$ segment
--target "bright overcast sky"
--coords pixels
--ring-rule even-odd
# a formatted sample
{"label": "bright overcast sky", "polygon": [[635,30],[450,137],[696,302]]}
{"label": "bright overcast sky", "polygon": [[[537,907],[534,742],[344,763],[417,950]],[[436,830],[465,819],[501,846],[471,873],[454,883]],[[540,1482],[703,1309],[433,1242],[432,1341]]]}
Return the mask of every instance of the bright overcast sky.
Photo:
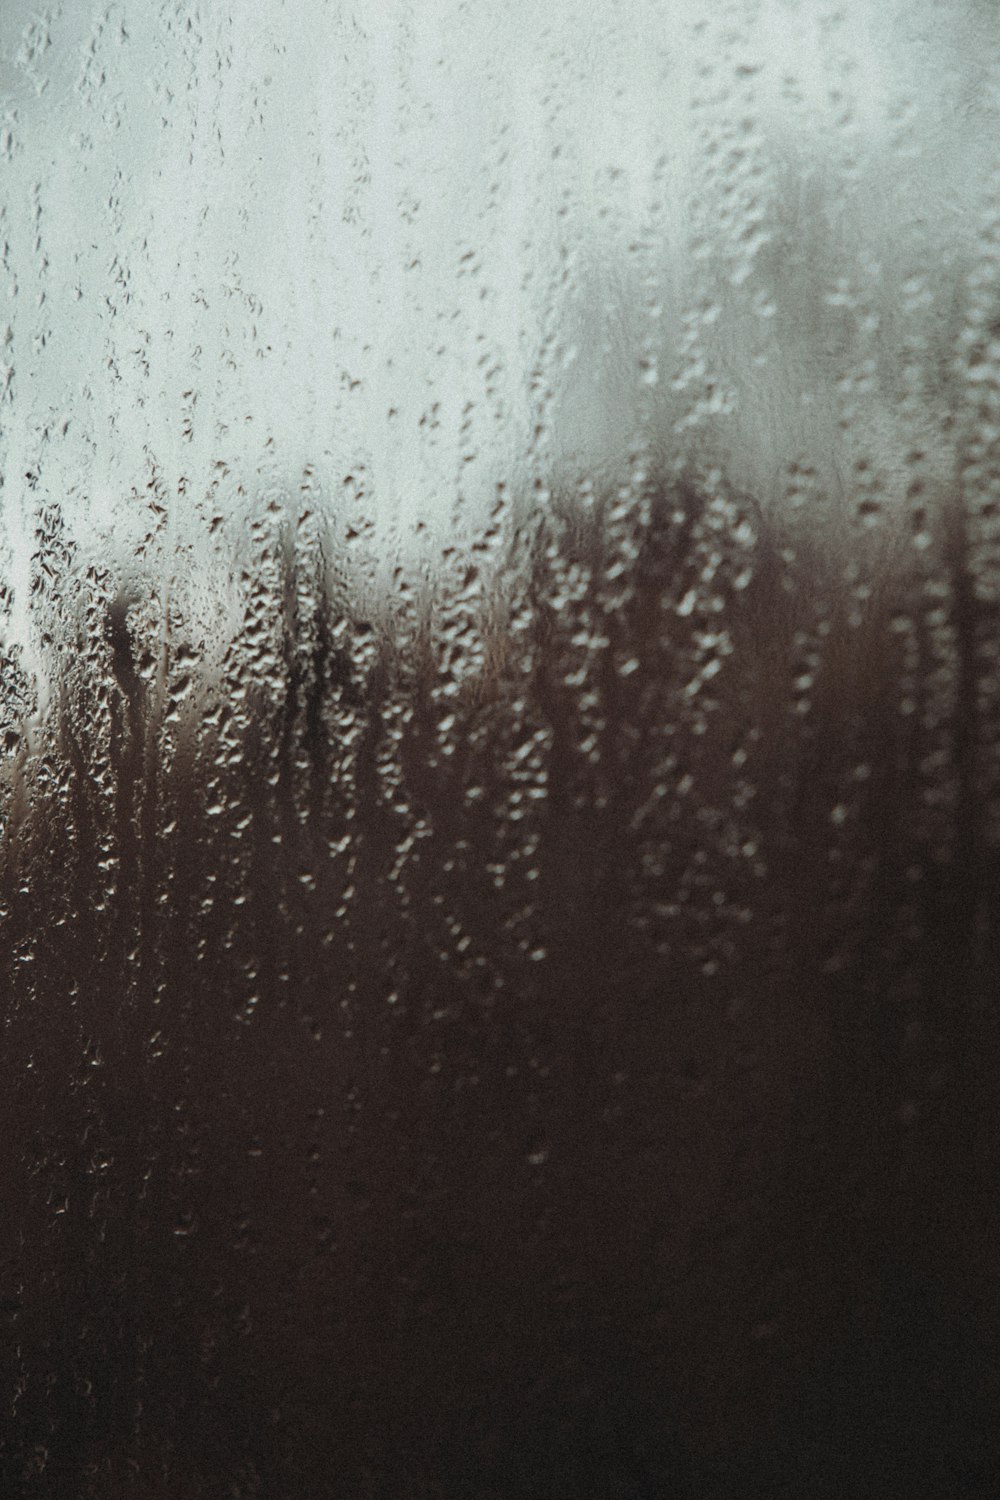
{"label": "bright overcast sky", "polygon": [[295,486],[306,464],[332,495],[348,470],[361,476],[378,521],[450,517],[456,494],[481,499],[501,477],[615,466],[640,430],[665,447],[715,454],[738,481],[771,498],[786,462],[809,456],[832,488],[858,446],[905,446],[894,395],[858,403],[855,449],[844,455],[834,395],[862,379],[868,361],[899,371],[941,337],[976,259],[996,152],[996,16],[992,3],[864,0],[825,4],[555,0],[494,6],[439,0],[351,7],[314,0],[237,0],[226,6],[59,3],[47,9],[7,0],[0,17],[5,324],[2,444],[8,534],[22,551],[39,496],[58,497],[79,533],[101,547],[132,547],[146,519],[122,499],[160,473],[179,534],[231,515],[264,485]]}

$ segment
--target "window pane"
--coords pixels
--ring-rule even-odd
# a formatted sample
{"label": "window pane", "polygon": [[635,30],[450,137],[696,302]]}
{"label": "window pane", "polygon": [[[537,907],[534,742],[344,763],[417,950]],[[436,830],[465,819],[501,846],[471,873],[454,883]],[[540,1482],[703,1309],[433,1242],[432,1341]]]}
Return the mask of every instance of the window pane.
{"label": "window pane", "polygon": [[999,1472],[997,1211],[1000,771],[1000,346],[997,14],[984,0],[849,0],[834,10],[788,0],[511,0],[505,8],[435,0],[6,4],[0,13],[0,1136],[6,1148],[0,1263],[0,1489],[17,1496],[471,1497],[987,1494]]}

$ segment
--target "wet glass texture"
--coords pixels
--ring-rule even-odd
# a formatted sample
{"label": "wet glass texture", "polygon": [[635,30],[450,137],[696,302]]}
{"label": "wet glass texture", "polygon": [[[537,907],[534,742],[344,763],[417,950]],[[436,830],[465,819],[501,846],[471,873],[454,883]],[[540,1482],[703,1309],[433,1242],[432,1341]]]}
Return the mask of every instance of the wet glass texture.
{"label": "wet glass texture", "polygon": [[991,0],[509,0],[504,7],[458,0],[3,1],[0,20],[0,1491],[29,1500],[262,1496],[262,1500],[595,1500],[764,1495],[919,1497],[1000,1494],[1000,1031],[1000,18]]}

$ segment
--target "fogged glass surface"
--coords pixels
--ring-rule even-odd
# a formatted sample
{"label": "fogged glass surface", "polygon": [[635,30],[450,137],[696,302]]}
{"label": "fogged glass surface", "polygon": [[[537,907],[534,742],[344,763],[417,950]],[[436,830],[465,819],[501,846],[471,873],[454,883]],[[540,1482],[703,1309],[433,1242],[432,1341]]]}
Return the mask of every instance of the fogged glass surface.
{"label": "fogged glass surface", "polygon": [[775,1495],[986,1496],[1000,1489],[997,1175],[1000,963],[1000,209],[997,12],[987,0],[801,0],[515,0],[503,7],[448,0],[6,3],[0,11],[0,1321],[0,1489],[13,1497],[531,1500]]}

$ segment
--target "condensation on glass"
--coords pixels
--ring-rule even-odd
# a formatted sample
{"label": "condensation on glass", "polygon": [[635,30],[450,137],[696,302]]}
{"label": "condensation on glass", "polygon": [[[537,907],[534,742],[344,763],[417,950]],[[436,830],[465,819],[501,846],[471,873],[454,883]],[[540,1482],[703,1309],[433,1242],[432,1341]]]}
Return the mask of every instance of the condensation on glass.
{"label": "condensation on glass", "polygon": [[989,1],[514,0],[502,7],[451,0],[6,3],[0,11],[0,1118],[0,1487],[12,1496],[496,1497],[991,1493],[997,1473],[1000,898],[1000,207],[997,14]]}

